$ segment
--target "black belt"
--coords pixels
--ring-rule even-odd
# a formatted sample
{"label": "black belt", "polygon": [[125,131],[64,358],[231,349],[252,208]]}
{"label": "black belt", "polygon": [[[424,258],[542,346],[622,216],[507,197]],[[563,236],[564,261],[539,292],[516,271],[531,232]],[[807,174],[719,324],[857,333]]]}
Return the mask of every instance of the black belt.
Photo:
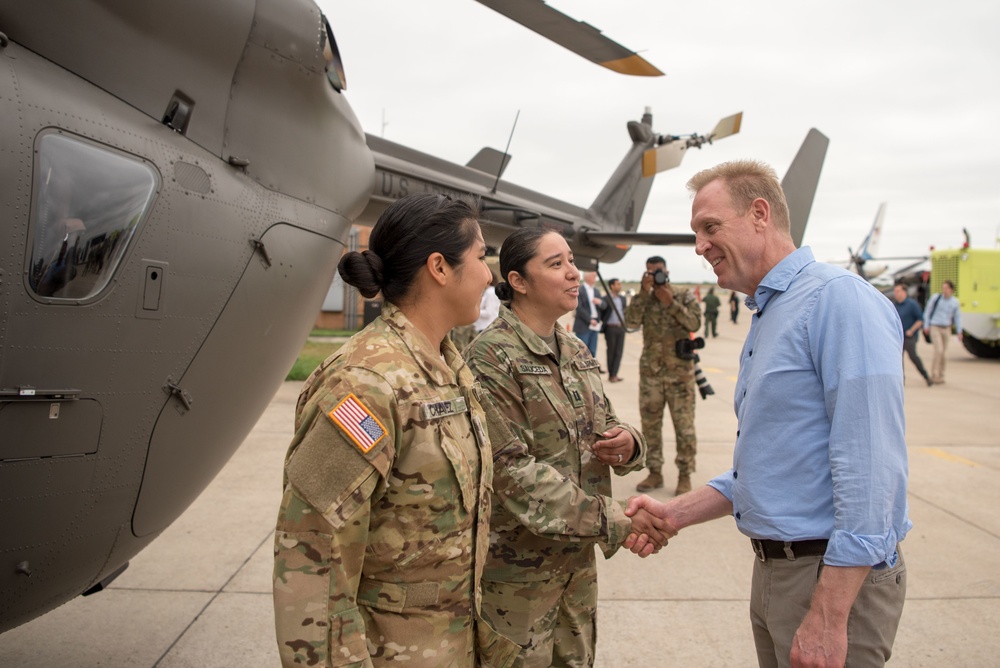
{"label": "black belt", "polygon": [[766,561],[770,559],[783,559],[794,560],[799,557],[816,556],[821,556],[825,554],[827,548],[828,540],[824,539],[809,540],[792,542],[770,540],[750,539],[754,552],[761,561]]}

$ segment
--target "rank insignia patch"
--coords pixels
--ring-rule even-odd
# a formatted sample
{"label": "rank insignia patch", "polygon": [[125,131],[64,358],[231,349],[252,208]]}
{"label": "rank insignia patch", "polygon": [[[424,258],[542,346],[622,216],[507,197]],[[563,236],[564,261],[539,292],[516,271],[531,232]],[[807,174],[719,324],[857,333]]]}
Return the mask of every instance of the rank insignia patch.
{"label": "rank insignia patch", "polygon": [[363,453],[368,453],[385,435],[385,429],[381,424],[356,397],[354,394],[349,394],[332,410],[327,415],[331,421],[342,429]]}

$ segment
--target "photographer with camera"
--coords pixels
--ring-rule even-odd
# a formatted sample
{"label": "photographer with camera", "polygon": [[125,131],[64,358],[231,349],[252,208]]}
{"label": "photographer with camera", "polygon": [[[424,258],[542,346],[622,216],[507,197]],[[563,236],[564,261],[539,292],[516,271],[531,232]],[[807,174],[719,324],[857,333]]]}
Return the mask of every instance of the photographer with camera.
{"label": "photographer with camera", "polygon": [[[676,465],[679,473],[676,494],[681,494],[691,490],[690,475],[694,470],[697,445],[694,423],[695,399],[695,365],[693,349],[686,346],[691,343],[691,333],[699,331],[701,324],[701,310],[697,298],[690,290],[673,287],[670,283],[665,258],[654,256],[648,259],[639,292],[627,307],[625,312],[626,324],[631,329],[641,326],[643,333],[643,349],[640,360],[639,402],[643,431],[648,447],[646,460],[650,475],[637,486],[637,491],[644,492],[663,487],[663,421],[664,407],[669,405],[676,441]],[[684,357],[678,355],[678,342],[684,347]]]}

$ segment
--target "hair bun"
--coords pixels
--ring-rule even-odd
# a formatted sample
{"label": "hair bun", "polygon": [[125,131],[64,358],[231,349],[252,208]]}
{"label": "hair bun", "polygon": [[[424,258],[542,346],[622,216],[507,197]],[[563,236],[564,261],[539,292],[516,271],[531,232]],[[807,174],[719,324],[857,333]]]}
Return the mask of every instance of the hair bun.
{"label": "hair bun", "polygon": [[373,281],[380,287],[384,287],[384,265],[382,259],[374,252],[369,249],[365,249],[361,254],[371,269]]}
{"label": "hair bun", "polygon": [[496,296],[503,302],[508,302],[512,300],[513,296],[513,290],[509,283],[505,281],[500,281],[494,289]]}

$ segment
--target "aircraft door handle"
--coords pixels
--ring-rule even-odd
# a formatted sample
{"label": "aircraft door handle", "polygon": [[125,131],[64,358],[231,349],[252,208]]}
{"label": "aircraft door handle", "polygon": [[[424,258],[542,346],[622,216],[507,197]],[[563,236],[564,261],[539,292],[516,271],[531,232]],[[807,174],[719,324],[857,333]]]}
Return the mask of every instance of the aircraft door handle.
{"label": "aircraft door handle", "polygon": [[183,410],[186,411],[192,410],[193,400],[189,393],[174,382],[172,377],[168,376],[163,388],[167,394],[178,399],[183,406]]}
{"label": "aircraft door handle", "polygon": [[268,268],[272,266],[272,261],[263,242],[258,239],[251,239],[250,242],[254,249],[260,253],[265,264]]}

